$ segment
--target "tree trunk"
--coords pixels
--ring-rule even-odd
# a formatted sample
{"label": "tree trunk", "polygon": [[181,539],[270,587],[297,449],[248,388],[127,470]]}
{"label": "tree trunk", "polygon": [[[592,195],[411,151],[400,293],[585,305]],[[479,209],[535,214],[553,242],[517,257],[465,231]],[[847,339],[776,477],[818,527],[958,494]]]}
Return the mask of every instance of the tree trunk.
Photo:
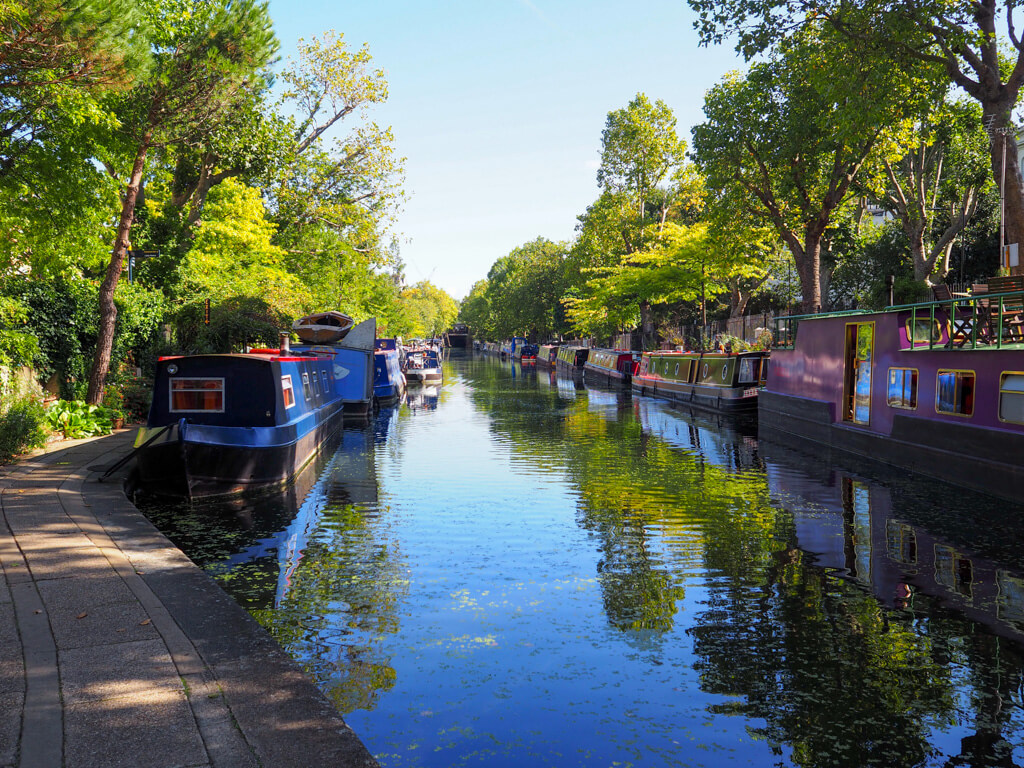
{"label": "tree trunk", "polygon": [[[993,137],[990,147],[990,153],[993,176],[997,186],[1002,190],[1003,208],[1003,219],[1005,231],[1004,241],[1007,245],[1016,243],[1024,251],[1024,194],[1017,152],[1017,143],[1009,121],[1009,110],[1001,110],[995,113],[996,118],[992,125]],[[1024,263],[1010,269],[1012,274],[1024,274]],[[1005,173],[1004,170],[1004,143],[1005,145]],[[1000,264],[1004,263],[1000,253]]]}
{"label": "tree trunk", "polygon": [[114,296],[129,245],[129,239],[149,146],[152,136],[151,131],[147,131],[140,142],[122,204],[122,210],[111,258],[99,294],[100,325],[93,365],[90,372],[87,399],[87,403],[98,405],[102,403],[105,382],[109,369],[115,333],[117,313]]}
{"label": "tree trunk", "polygon": [[640,316],[641,344],[643,350],[649,350],[654,348],[654,324],[651,311],[651,305],[649,301],[644,300],[639,303]]}
{"label": "tree trunk", "polygon": [[802,309],[804,313],[812,313],[820,311],[821,307],[820,272],[820,251],[823,228],[813,227],[808,227],[805,232],[805,237],[802,252],[799,257],[794,253],[801,282]]}

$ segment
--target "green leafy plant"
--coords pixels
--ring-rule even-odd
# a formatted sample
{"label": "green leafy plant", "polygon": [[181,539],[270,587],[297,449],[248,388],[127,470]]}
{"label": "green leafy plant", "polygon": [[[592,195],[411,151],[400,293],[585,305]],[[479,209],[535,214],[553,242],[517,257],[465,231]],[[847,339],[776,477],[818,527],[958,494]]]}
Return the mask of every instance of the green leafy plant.
{"label": "green leafy plant", "polygon": [[13,402],[7,410],[0,415],[0,464],[8,463],[17,456],[32,448],[43,447],[50,432],[47,424],[46,409],[36,398],[24,398]]}
{"label": "green leafy plant", "polygon": [[102,406],[90,405],[82,401],[68,401],[60,400],[53,404],[46,412],[47,421],[54,431],[61,432],[66,439],[76,439],[98,435],[110,434],[113,428],[111,412]]}

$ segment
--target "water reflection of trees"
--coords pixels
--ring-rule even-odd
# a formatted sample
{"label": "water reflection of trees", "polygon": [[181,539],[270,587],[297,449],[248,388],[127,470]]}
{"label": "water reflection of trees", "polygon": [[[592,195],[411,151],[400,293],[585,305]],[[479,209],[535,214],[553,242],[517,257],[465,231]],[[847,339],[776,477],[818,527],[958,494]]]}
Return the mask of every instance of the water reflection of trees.
{"label": "water reflection of trees", "polygon": [[325,454],[280,493],[208,505],[168,505],[147,507],[147,513],[195,562],[205,569],[301,663],[342,712],[373,708],[382,693],[393,687],[396,677],[391,656],[385,652],[383,638],[399,630],[399,607],[407,592],[408,574],[398,545],[390,538],[387,517],[380,514],[375,460],[376,440],[387,434],[396,414],[383,410],[372,428],[342,430],[335,452]]}
{"label": "water reflection of trees", "polygon": [[[689,574],[704,570],[707,596],[689,623],[702,689],[722,697],[709,711],[764,723],[750,726],[751,735],[769,742],[782,761],[804,766],[1014,766],[1011,743],[1022,735],[1020,645],[990,633],[963,615],[945,609],[929,596],[917,595],[911,608],[893,610],[862,585],[821,568],[798,548],[792,517],[776,505],[748,436],[731,432],[727,423],[700,423],[703,417],[676,415],[680,427],[671,439],[644,427],[640,404],[630,409],[628,395],[611,403],[603,392],[596,408],[584,392],[572,401],[559,397],[556,388],[515,382],[486,363],[471,370],[474,404],[491,415],[491,426],[519,454],[564,473],[579,494],[578,524],[592,535],[600,555],[599,571],[604,609],[611,625],[648,643],[672,632]],[[935,736],[939,731],[971,728],[956,756],[943,755]]]}

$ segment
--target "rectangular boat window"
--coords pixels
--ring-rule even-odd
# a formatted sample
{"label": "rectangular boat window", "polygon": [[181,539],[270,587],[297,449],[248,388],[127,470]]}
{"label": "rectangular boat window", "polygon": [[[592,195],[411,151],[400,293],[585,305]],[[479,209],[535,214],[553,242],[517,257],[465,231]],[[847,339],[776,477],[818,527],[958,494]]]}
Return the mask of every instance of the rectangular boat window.
{"label": "rectangular boat window", "polygon": [[326,395],[329,393],[328,378],[327,372],[321,369],[320,376],[324,394]]}
{"label": "rectangular boat window", "polygon": [[292,378],[290,375],[284,375],[281,380],[282,382],[282,396],[285,409],[292,408],[295,404],[295,398],[293,389]]}
{"label": "rectangular boat window", "polygon": [[1000,378],[999,411],[999,419],[1003,421],[1024,424],[1024,372],[1003,372]]}
{"label": "rectangular boat window", "polygon": [[741,358],[738,377],[738,383],[745,384],[757,382],[757,371],[755,365],[758,358]]}
{"label": "rectangular boat window", "polygon": [[887,391],[887,402],[890,407],[909,409],[916,409],[917,403],[918,372],[916,369],[890,368],[889,371]]}
{"label": "rectangular boat window", "polygon": [[304,372],[302,375],[303,392],[305,400],[310,401],[311,393],[308,374]]}
{"label": "rectangular boat window", "polygon": [[170,380],[170,412],[224,412],[224,378],[183,378]]}
{"label": "rectangular boat window", "polygon": [[312,386],[313,392],[315,396],[319,396],[319,386],[316,371],[312,371]]}
{"label": "rectangular boat window", "polygon": [[936,397],[936,411],[940,413],[969,416],[973,415],[974,403],[975,375],[973,371],[946,370],[939,370],[937,374]]}
{"label": "rectangular boat window", "polygon": [[907,343],[912,339],[915,347],[920,346],[926,346],[940,342],[942,337],[942,331],[938,319],[926,318],[918,318],[915,319],[909,318],[905,321],[905,328]]}

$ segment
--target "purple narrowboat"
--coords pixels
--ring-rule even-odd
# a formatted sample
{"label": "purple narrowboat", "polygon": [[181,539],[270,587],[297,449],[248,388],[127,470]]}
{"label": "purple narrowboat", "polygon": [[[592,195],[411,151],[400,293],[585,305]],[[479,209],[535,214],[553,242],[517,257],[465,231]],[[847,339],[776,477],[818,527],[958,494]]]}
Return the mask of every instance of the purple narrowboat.
{"label": "purple narrowboat", "polygon": [[760,428],[794,434],[835,448],[1007,498],[1024,499],[1024,291],[995,294],[974,294],[961,298],[888,308],[883,311],[821,314],[778,318],[766,385],[757,398]]}

